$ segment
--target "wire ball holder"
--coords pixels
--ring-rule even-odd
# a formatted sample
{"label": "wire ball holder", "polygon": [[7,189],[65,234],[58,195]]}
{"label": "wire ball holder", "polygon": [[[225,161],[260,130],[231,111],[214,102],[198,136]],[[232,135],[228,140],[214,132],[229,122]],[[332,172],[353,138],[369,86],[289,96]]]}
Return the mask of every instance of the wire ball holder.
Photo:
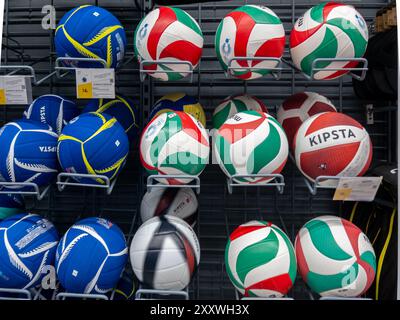
{"label": "wire ball holder", "polygon": [[325,297],[320,297],[319,300],[323,301],[323,300],[327,301],[331,300],[332,301],[345,301],[360,300],[364,300],[366,301],[373,300],[372,298],[368,298],[354,297],[341,297],[327,296]]}
{"label": "wire ball holder", "polygon": [[[93,65],[98,64],[100,64],[103,68],[107,68],[107,62],[103,59],[99,58],[93,59],[95,58],[84,58],[62,57],[58,57],[55,62],[55,72],[57,76],[57,78],[62,78],[66,76],[71,71],[75,70],[81,67],[74,66],[71,64],[82,62],[93,63]],[[91,68],[89,67],[83,67],[89,69]],[[63,73],[61,71],[67,71]]]}
{"label": "wire ball holder", "polygon": [[[40,188],[36,183],[30,182],[6,182],[0,181],[0,194],[12,194],[27,195],[36,196],[37,200],[39,201],[43,199],[46,195],[50,189],[50,185],[46,186],[43,190],[40,190]],[[13,187],[18,189],[9,189],[9,187]],[[19,189],[29,189],[27,190],[17,190]],[[6,190],[1,189],[4,187]]]}
{"label": "wire ball holder", "polygon": [[[245,175],[237,174],[235,175],[231,175],[233,176],[227,178],[227,186],[229,194],[233,194],[233,188],[236,187],[276,187],[279,193],[279,194],[283,194],[284,190],[285,183],[283,175],[279,174],[249,174]],[[270,178],[273,180],[269,182],[264,184],[259,183],[243,184],[237,182],[236,179],[241,179],[244,178]]]}
{"label": "wire ball holder", "polygon": [[[188,175],[151,175],[147,177],[147,188],[150,192],[153,188],[191,188],[196,189],[196,193],[200,195],[200,179],[198,176]],[[166,184],[157,183],[157,179],[183,179],[191,180],[191,182],[187,184],[166,185]]]}
{"label": "wire ball holder", "polygon": [[[180,296],[181,300],[189,300],[189,294],[187,290],[178,291],[174,290],[161,290],[149,289],[145,289],[139,288],[135,294],[135,300],[165,300],[163,299],[159,299],[151,298],[153,296],[161,297],[165,297],[167,301],[168,297],[175,299]],[[145,298],[147,297],[145,296],[150,296],[150,298]]]}
{"label": "wire ball holder", "polygon": [[[4,288],[0,288],[0,301],[3,300],[32,300],[32,295],[30,291],[26,289],[20,289]],[[3,296],[3,294],[12,295],[10,296]]]}
{"label": "wire ball holder", "polygon": [[[67,186],[82,187],[95,188],[106,189],[107,196],[111,194],[117,181],[117,177],[111,181],[108,176],[102,175],[87,174],[69,173],[63,172],[58,174],[56,183],[60,192],[64,191]],[[86,183],[82,183],[73,179],[86,179],[100,179],[105,181],[105,184]]]}
{"label": "wire ball holder", "polygon": [[60,300],[75,299],[88,300],[86,299],[97,300],[109,300],[109,299],[106,295],[100,294],[81,294],[75,293],[61,292],[56,295],[55,300]]}
{"label": "wire ball holder", "polygon": [[[174,73],[182,73],[187,74],[184,78],[188,78],[190,83],[194,82],[193,81],[194,66],[193,65],[190,61],[183,61],[163,60],[144,60],[140,61],[140,70],[139,68],[140,75],[140,79],[142,82],[146,79],[146,75],[150,74],[154,74],[167,73],[165,74]],[[150,65],[166,65],[164,66],[173,65],[177,65],[188,66],[188,70],[179,71],[173,70],[149,70],[145,69],[145,67]]]}
{"label": "wire ball holder", "polygon": [[5,75],[8,76],[12,76],[24,71],[25,73],[19,76],[24,76],[30,78],[31,78],[31,83],[35,86],[37,86],[41,84],[45,81],[56,75],[56,71],[52,72],[40,79],[37,77],[35,69],[31,66],[25,65],[0,65],[0,70],[14,70],[9,73]]}
{"label": "wire ball holder", "polygon": [[[234,57],[228,61],[228,67],[225,73],[227,78],[236,78],[233,73],[235,71],[240,72],[247,71],[249,72],[254,71],[265,70],[270,71],[273,77],[277,80],[281,79],[281,74],[283,69],[282,66],[282,62],[281,58],[273,57]],[[255,67],[236,67],[232,66],[233,62],[244,62],[274,62],[278,65],[276,67],[266,68],[254,66]]]}

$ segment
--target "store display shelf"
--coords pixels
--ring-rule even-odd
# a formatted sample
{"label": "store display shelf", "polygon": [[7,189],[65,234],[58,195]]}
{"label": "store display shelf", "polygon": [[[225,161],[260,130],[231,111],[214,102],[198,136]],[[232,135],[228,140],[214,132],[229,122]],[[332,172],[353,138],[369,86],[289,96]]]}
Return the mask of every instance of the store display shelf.
{"label": "store display shelf", "polygon": [[[275,80],[280,80],[282,71],[283,70],[282,65],[282,59],[275,57],[234,57],[228,61],[228,67],[225,73],[226,77],[233,79],[238,79],[234,76],[234,72],[252,72],[252,71],[256,72],[260,70],[267,70],[273,76]],[[269,62],[276,63],[276,67],[266,68],[254,66],[250,67],[234,67],[231,65],[235,62],[239,63],[242,62]]]}
{"label": "store display shelf", "polygon": [[4,288],[0,288],[0,300],[32,300],[32,294],[29,290],[25,289],[18,289]]}
{"label": "store display shelf", "polygon": [[[243,175],[237,174],[227,178],[227,185],[229,194],[233,194],[233,188],[238,187],[276,187],[280,195],[284,192],[285,181],[283,176],[280,174],[253,174]],[[238,183],[236,179],[242,179],[245,178],[271,178],[271,181],[267,183],[256,183],[244,184]]]}
{"label": "store display shelf", "polygon": [[[85,174],[71,173],[67,173],[63,172],[58,174],[56,183],[60,192],[64,191],[67,186],[79,187],[98,188],[106,190],[107,195],[111,194],[117,181],[117,177],[111,181],[108,176],[103,175]],[[93,179],[91,180],[99,179],[104,181],[104,184],[88,183],[82,183],[75,180],[76,179]]]}
{"label": "store display shelf", "polygon": [[[200,179],[198,176],[188,175],[151,175],[147,177],[147,188],[150,192],[153,188],[190,188],[195,189],[197,194],[200,194]],[[157,184],[157,179],[186,179],[190,182],[187,184],[177,184],[169,185],[158,183]]]}
{"label": "store display shelf", "polygon": [[[186,79],[189,83],[193,82],[194,65],[189,61],[184,61],[162,60],[143,60],[141,61],[140,62],[140,70],[139,68],[140,75],[140,79],[142,82],[146,79],[146,75],[153,74],[159,74],[163,73],[167,74],[174,73],[183,73],[187,75],[182,79]],[[174,70],[149,70],[144,67],[149,66],[150,65],[161,65],[165,66],[172,65],[178,65],[187,66],[189,70],[182,70],[178,71]]]}
{"label": "store display shelf", "polygon": [[50,185],[47,186],[41,189],[40,188],[36,183],[28,182],[6,182],[0,181],[0,194],[14,194],[25,195],[36,196],[37,200],[39,201],[43,199],[46,195],[50,189]]}
{"label": "store display shelf", "polygon": [[167,300],[171,299],[176,300],[189,300],[189,294],[187,289],[185,290],[180,291],[174,290],[163,290],[147,289],[139,288],[136,293],[135,296],[135,300]]}

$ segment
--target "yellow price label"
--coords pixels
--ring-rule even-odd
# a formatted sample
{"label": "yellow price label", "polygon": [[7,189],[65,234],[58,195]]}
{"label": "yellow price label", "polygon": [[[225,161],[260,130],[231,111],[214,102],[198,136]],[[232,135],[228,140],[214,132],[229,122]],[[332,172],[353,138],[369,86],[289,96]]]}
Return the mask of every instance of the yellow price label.
{"label": "yellow price label", "polygon": [[93,85],[90,81],[90,83],[79,84],[78,87],[77,98],[80,99],[89,99],[93,98]]}
{"label": "yellow price label", "polygon": [[5,105],[7,101],[6,96],[5,89],[1,88],[0,89],[0,105]]}
{"label": "yellow price label", "polygon": [[344,201],[349,198],[352,192],[352,189],[350,188],[339,188],[341,189],[336,189],[333,200],[338,201]]}

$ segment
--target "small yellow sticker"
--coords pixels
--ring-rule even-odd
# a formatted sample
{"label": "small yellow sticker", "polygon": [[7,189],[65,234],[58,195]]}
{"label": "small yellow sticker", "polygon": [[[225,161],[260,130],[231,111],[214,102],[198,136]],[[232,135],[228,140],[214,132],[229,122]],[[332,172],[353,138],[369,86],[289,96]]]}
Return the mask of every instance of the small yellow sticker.
{"label": "small yellow sticker", "polygon": [[3,88],[0,88],[0,105],[5,105],[7,101],[5,91]]}
{"label": "small yellow sticker", "polygon": [[336,189],[333,200],[338,201],[344,201],[349,198],[352,192],[352,189],[350,188],[342,188],[340,189]]}
{"label": "small yellow sticker", "polygon": [[90,81],[90,83],[79,84],[78,87],[77,98],[80,99],[89,99],[93,98],[93,85]]}

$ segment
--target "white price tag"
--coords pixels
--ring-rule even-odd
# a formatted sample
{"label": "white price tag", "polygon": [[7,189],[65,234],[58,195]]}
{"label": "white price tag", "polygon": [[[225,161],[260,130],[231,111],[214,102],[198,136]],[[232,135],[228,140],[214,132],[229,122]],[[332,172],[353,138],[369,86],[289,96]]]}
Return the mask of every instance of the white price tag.
{"label": "white price tag", "polygon": [[0,105],[4,105],[8,104],[15,105],[24,105],[32,103],[32,90],[31,81],[29,77],[23,76],[0,76]]}
{"label": "white price tag", "polygon": [[76,82],[77,98],[80,99],[104,98],[111,99],[115,99],[115,74],[114,69],[91,69],[87,68],[83,69],[79,68],[76,71]]}
{"label": "white price tag", "polygon": [[348,201],[363,201],[370,202],[374,200],[377,192],[382,181],[383,177],[355,177],[353,178],[341,178],[336,189],[333,200]]}

